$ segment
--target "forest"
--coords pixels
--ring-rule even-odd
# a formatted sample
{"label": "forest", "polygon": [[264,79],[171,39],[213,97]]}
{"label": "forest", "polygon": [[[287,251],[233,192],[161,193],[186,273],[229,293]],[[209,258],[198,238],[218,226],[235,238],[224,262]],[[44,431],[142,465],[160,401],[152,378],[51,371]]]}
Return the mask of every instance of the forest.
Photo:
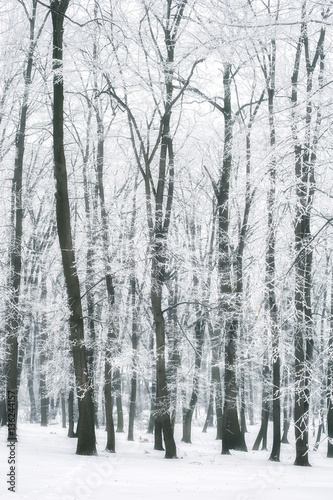
{"label": "forest", "polygon": [[194,424],[214,429],[222,456],[248,450],[247,427],[259,424],[253,450],[268,449],[270,461],[279,462],[282,445],[294,439],[294,465],[309,466],[309,428],[316,430],[315,448],[324,443],[326,456],[333,459],[333,171],[331,161],[333,146],[333,1],[327,0],[9,0],[0,3],[0,269],[0,420],[10,442],[21,442],[16,430],[22,421],[46,427],[55,421],[68,430],[68,438],[77,438],[76,455],[96,455],[96,429],[105,428],[105,450],[116,454],[120,432],[130,441],[138,441],[137,422],[153,437],[153,447],[169,459],[177,458],[176,425],[182,428],[181,443],[192,443]]}

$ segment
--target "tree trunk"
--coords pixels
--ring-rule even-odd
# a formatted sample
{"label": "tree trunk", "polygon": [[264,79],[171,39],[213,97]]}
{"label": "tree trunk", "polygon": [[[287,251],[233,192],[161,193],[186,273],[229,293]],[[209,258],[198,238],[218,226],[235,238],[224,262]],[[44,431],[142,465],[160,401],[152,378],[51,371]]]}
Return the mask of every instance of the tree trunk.
{"label": "tree trunk", "polygon": [[290,426],[291,414],[291,397],[289,387],[289,378],[287,370],[285,370],[283,378],[283,382],[284,386],[285,394],[283,401],[283,431],[281,441],[281,443],[285,444],[289,444],[288,438],[288,434]]}
{"label": "tree trunk", "polygon": [[266,306],[268,310],[272,341],[273,387],[273,444],[269,460],[279,462],[280,460],[281,436],[280,384],[280,343],[276,291],[275,250],[276,244],[274,212],[276,201],[276,160],[275,151],[276,147],[275,114],[274,104],[275,92],[276,49],[276,42],[273,38],[270,43],[270,57],[269,74],[265,74],[268,97],[268,106],[269,120],[270,138],[271,158],[269,168],[269,178],[270,184],[268,194],[267,206],[268,216],[268,237],[266,257],[266,273],[267,301]]}
{"label": "tree trunk", "polygon": [[222,422],[222,454],[229,454],[231,449],[246,450],[246,445],[239,424],[237,405],[236,360],[236,346],[238,331],[238,290],[234,291],[232,280],[232,263],[230,255],[229,230],[230,177],[232,164],[233,121],[231,103],[231,64],[227,63],[224,67],[223,77],[224,97],[223,115],[224,119],[224,144],[223,163],[219,183],[219,187],[215,186],[218,204],[218,267],[220,283],[219,287],[220,317],[224,326],[225,344],[224,398]]}
{"label": "tree trunk", "polygon": [[212,382],[210,385],[209,399],[207,412],[206,417],[206,418],[202,432],[205,433],[207,432],[207,428],[209,427],[213,427],[213,414],[214,396],[214,392]]}
{"label": "tree trunk", "polygon": [[263,364],[262,373],[262,398],[261,421],[261,425],[256,439],[252,449],[255,450],[259,450],[260,443],[262,442],[262,450],[267,450],[267,435],[269,416],[269,392],[268,388],[269,368],[268,363],[267,356],[265,356]]}
{"label": "tree trunk", "polygon": [[63,393],[61,393],[61,401],[62,419],[62,428],[66,428],[66,419],[67,421],[66,412],[66,402],[65,397]]}
{"label": "tree trunk", "polygon": [[[167,387],[165,357],[165,325],[161,306],[162,298],[162,290],[161,285],[156,283],[156,278],[152,280],[157,284],[152,286],[151,295],[152,306],[154,315],[156,339],[156,395],[155,412],[156,420],[162,427],[166,453],[164,458],[172,458],[176,457],[176,447],[173,436],[169,410],[169,396]],[[153,274],[152,278],[158,277],[159,273],[157,271],[157,256],[152,258]],[[158,260],[161,260],[159,255]]]}
{"label": "tree trunk", "polygon": [[96,441],[94,423],[94,408],[91,389],[88,382],[88,372],[86,350],[84,342],[84,330],[80,287],[78,278],[75,255],[73,248],[67,180],[67,173],[64,146],[64,116],[63,105],[64,95],[62,71],[63,43],[63,31],[64,17],[70,0],[53,0],[51,4],[53,29],[53,69],[54,73],[53,88],[54,93],[53,112],[54,167],[54,172],[56,183],[56,208],[58,236],[61,251],[63,268],[67,291],[69,309],[71,313],[70,320],[70,334],[78,399],[79,414],[78,431],[78,440],[76,452],[79,455],[91,455],[96,454]]}
{"label": "tree trunk", "polygon": [[[321,28],[314,58],[310,62],[306,17],[307,19],[306,4],[304,1],[302,8],[301,34],[297,45],[292,82],[292,134],[294,145],[294,153],[296,188],[296,204],[294,229],[295,239],[295,291],[294,295],[295,313],[295,328],[294,341],[295,363],[295,391],[294,414],[296,446],[296,454],[295,465],[304,466],[310,466],[308,455],[309,448],[308,439],[309,415],[311,374],[313,351],[313,327],[311,297],[312,279],[312,264],[311,227],[310,223],[314,191],[314,169],[321,116],[320,105],[318,109],[315,129],[311,130],[313,107],[312,103],[313,95],[313,73],[318,61],[320,60],[319,80],[319,87],[322,88],[323,82],[324,60],[323,44],[325,37],[325,27]],[[306,69],[306,110],[304,138],[303,145],[299,139],[298,92],[298,85],[302,46],[304,46]]]}
{"label": "tree trunk", "polygon": [[122,396],[122,390],[121,373],[119,369],[118,368],[114,371],[113,380],[113,388],[116,402],[117,418],[117,425],[116,432],[121,433],[125,432],[124,431],[124,421],[123,417]]}
{"label": "tree trunk", "polygon": [[215,337],[213,327],[210,322],[208,326],[211,340],[212,357],[211,376],[211,382],[215,397],[216,428],[217,426],[216,439],[218,440],[222,439],[222,403],[223,405],[222,396],[221,376],[220,372],[219,361],[221,353],[221,348],[220,341],[219,337]]}
{"label": "tree trunk", "polygon": [[185,411],[183,423],[183,432],[182,441],[186,443],[191,443],[191,429],[193,413],[198,400],[199,384],[199,380],[203,346],[206,321],[201,311],[197,308],[197,317],[195,325],[195,337],[196,341],[195,346],[195,361],[194,366],[193,387],[189,405]]}
{"label": "tree trunk", "polygon": [[77,437],[77,435],[74,430],[74,390],[72,387],[69,392],[68,399],[68,420],[69,424],[68,429],[68,434],[67,434],[69,438],[73,438]]}
{"label": "tree trunk", "polygon": [[161,421],[160,421],[156,419],[155,421],[154,428],[154,449],[158,451],[164,451],[163,442],[163,436],[162,432],[163,430]]}
{"label": "tree trunk", "polygon": [[[97,202],[95,192],[93,195],[89,189],[89,185],[87,171],[87,166],[90,152],[89,143],[89,135],[91,131],[90,127],[91,123],[91,103],[89,103],[90,107],[87,123],[87,139],[85,149],[82,153],[83,166],[82,171],[83,175],[84,201],[86,221],[87,246],[86,263],[86,292],[87,314],[88,318],[87,322],[88,330],[87,364],[88,370],[89,384],[91,388],[94,407],[94,419],[96,428],[98,428],[98,401],[95,395],[95,390],[96,386],[95,379],[96,359],[95,361],[96,340],[95,315],[96,317],[95,299],[93,291],[95,274],[94,263],[95,234],[93,229],[96,223]],[[99,136],[98,140],[102,140]]]}
{"label": "tree trunk", "polygon": [[[111,358],[111,347],[112,346],[108,345],[105,355],[105,362],[104,385],[105,408],[106,420],[107,441],[105,450],[111,453],[115,453],[115,434],[113,418],[113,409],[111,392],[112,384],[112,368],[110,360]],[[111,339],[109,337],[108,342],[110,343]]]}
{"label": "tree trunk", "polygon": [[29,395],[30,403],[30,423],[33,423],[37,421],[37,410],[35,397],[34,390],[34,377],[33,360],[31,357],[31,352],[28,357],[26,359],[27,381]]}
{"label": "tree trunk", "polygon": [[333,269],[332,267],[331,284],[331,297],[330,320],[329,345],[329,352],[327,372],[327,389],[326,393],[327,407],[327,434],[328,440],[327,453],[327,457],[333,458]]}
{"label": "tree trunk", "polygon": [[20,113],[20,120],[15,142],[16,146],[15,157],[14,174],[12,182],[12,203],[11,210],[12,225],[10,259],[9,295],[6,314],[6,322],[5,326],[8,337],[8,353],[7,382],[7,394],[8,400],[7,404],[8,416],[10,416],[8,428],[8,441],[17,441],[17,436],[16,429],[18,409],[18,385],[19,381],[18,370],[18,333],[20,325],[19,310],[19,300],[21,284],[22,252],[23,218],[22,181],[25,146],[25,138],[30,89],[35,47],[35,24],[36,18],[37,0],[33,0],[32,5],[32,14],[29,19],[30,25],[30,39],[26,70],[24,77],[25,81],[23,98],[23,102]]}
{"label": "tree trunk", "polygon": [[7,412],[6,403],[6,399],[4,399],[0,401],[0,427],[7,425]]}
{"label": "tree trunk", "polygon": [[138,355],[137,351],[138,347],[138,339],[137,332],[138,328],[137,319],[136,296],[136,279],[134,273],[134,265],[132,271],[132,275],[130,281],[131,299],[132,321],[132,333],[131,337],[132,347],[132,365],[131,388],[130,401],[129,416],[128,437],[128,441],[134,441],[134,424],[136,404],[137,386],[137,359]]}

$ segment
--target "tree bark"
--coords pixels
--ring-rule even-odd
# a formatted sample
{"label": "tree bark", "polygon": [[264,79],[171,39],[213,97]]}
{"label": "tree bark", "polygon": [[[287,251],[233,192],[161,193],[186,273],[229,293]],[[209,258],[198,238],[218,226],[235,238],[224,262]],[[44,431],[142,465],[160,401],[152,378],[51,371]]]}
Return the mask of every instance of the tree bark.
{"label": "tree bark", "polygon": [[63,391],[61,394],[61,401],[62,419],[62,428],[66,428],[66,423],[67,419],[66,414],[66,402],[65,397]]}
{"label": "tree bark", "polygon": [[272,341],[273,389],[272,400],[273,398],[273,444],[269,460],[279,462],[280,460],[281,436],[280,383],[280,337],[278,323],[278,314],[276,294],[275,248],[276,244],[274,213],[276,198],[276,157],[275,153],[276,145],[275,112],[274,106],[275,92],[276,50],[276,43],[275,39],[271,39],[270,44],[269,69],[269,73],[265,75],[268,97],[268,106],[270,137],[271,159],[269,167],[269,178],[270,184],[268,194],[267,206],[268,214],[268,236],[266,258],[266,273],[267,301],[266,305],[268,310]]}
{"label": "tree bark", "polygon": [[5,328],[7,333],[8,352],[7,383],[7,397],[10,398],[10,406],[8,405],[9,398],[7,403],[8,414],[15,417],[15,423],[8,426],[8,440],[17,441],[17,436],[16,429],[18,409],[18,387],[19,383],[18,364],[18,333],[20,325],[19,308],[19,300],[21,285],[22,251],[23,221],[23,210],[22,189],[23,167],[25,147],[25,138],[30,89],[35,47],[35,24],[36,18],[37,0],[33,0],[32,5],[32,13],[29,19],[30,27],[29,47],[26,70],[24,75],[25,81],[22,107],[20,113],[20,119],[15,142],[16,146],[15,157],[14,174],[12,182],[12,204],[11,208],[12,216],[10,267],[9,288]]}
{"label": "tree bark", "polygon": [[69,424],[68,429],[68,434],[67,434],[69,438],[73,438],[77,437],[77,435],[74,430],[74,425],[75,421],[74,420],[74,390],[72,387],[69,392],[68,399],[68,420]]}
{"label": "tree bark", "polygon": [[209,400],[208,405],[206,417],[204,425],[202,432],[206,434],[208,427],[213,427],[213,413],[214,397],[214,393],[212,384],[210,384]]}
{"label": "tree bark", "polygon": [[63,31],[64,17],[70,0],[53,0],[51,4],[53,31],[53,66],[54,76],[53,85],[54,97],[53,108],[54,172],[56,183],[56,205],[57,227],[68,299],[68,305],[71,312],[70,321],[70,334],[78,399],[79,413],[77,455],[91,455],[96,454],[96,443],[94,423],[94,409],[91,388],[88,382],[88,372],[86,350],[84,342],[84,332],[81,297],[72,238],[66,164],[64,146],[64,114],[63,107],[64,95],[62,69],[63,47]]}
{"label": "tree bark", "polygon": [[138,327],[137,322],[136,299],[136,281],[134,273],[130,280],[132,318],[132,333],[131,337],[132,347],[132,365],[131,388],[130,399],[129,418],[128,435],[127,439],[130,441],[134,441],[134,425],[136,404],[137,386],[137,356],[138,340],[137,331]]}
{"label": "tree bark", "polygon": [[198,398],[199,386],[199,379],[202,356],[203,345],[205,328],[205,319],[201,311],[197,308],[197,317],[195,325],[195,337],[196,341],[195,346],[195,359],[194,368],[193,385],[192,392],[188,408],[185,410],[183,422],[183,432],[182,441],[186,443],[191,443],[191,439],[192,419],[194,410],[197,403]]}
{"label": "tree bark", "polygon": [[331,296],[330,319],[329,346],[329,351],[327,373],[327,389],[326,393],[327,407],[327,435],[328,439],[327,452],[327,457],[333,458],[333,269],[332,267],[331,284]]}
{"label": "tree bark", "polygon": [[256,439],[252,449],[255,450],[259,450],[260,443],[262,442],[262,450],[267,450],[267,435],[269,416],[269,391],[268,387],[269,369],[267,357],[266,355],[264,358],[262,370],[262,396],[261,419],[261,425]]}
{"label": "tree bark", "polygon": [[[319,134],[319,128],[321,120],[320,105],[318,109],[315,129],[311,132],[313,108],[312,102],[313,96],[313,73],[318,61],[320,61],[319,80],[319,89],[322,85],[324,62],[323,44],[325,37],[325,27],[321,28],[314,57],[311,63],[309,52],[309,43],[307,31],[306,10],[306,2],[302,3],[302,13],[301,34],[297,45],[292,82],[292,134],[294,145],[294,153],[296,188],[295,233],[295,292],[294,296],[295,312],[295,328],[294,341],[295,363],[295,391],[294,414],[296,446],[296,458],[294,464],[301,466],[309,466],[308,451],[309,451],[308,436],[311,372],[313,352],[313,327],[311,297],[312,277],[311,217],[314,191],[314,167],[316,160],[316,151]],[[298,100],[298,86],[302,47],[304,47],[306,70],[306,107],[304,141],[303,145],[299,139],[297,110]]]}
{"label": "tree bark", "polygon": [[239,424],[237,405],[236,360],[236,346],[238,331],[238,292],[233,291],[232,277],[232,263],[229,250],[229,228],[230,178],[232,163],[233,123],[231,101],[231,64],[227,63],[224,67],[223,77],[224,97],[223,115],[224,119],[224,144],[223,163],[218,188],[216,187],[218,206],[218,266],[220,285],[219,298],[220,316],[224,323],[225,346],[224,393],[224,400],[222,422],[222,454],[229,454],[231,449],[246,450],[246,445]]}
{"label": "tree bark", "polygon": [[105,360],[104,385],[105,411],[106,417],[106,421],[107,441],[105,450],[111,453],[115,453],[115,434],[113,416],[113,409],[111,392],[112,386],[112,375],[111,354],[111,341],[112,343],[111,335],[108,335],[108,342],[106,347]]}

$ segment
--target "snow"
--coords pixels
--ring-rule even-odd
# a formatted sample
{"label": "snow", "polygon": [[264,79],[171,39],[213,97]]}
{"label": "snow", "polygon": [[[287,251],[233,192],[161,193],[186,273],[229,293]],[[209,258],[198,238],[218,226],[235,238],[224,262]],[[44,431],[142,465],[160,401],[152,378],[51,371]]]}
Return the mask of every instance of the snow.
{"label": "snow", "polygon": [[66,430],[55,424],[45,428],[37,424],[20,423],[18,430],[19,441],[16,445],[16,489],[15,496],[7,490],[6,475],[9,471],[6,427],[0,429],[0,497],[16,499],[99,500],[109,499],[162,500],[180,499],[185,500],[273,500],[278,499],[291,500],[331,500],[333,493],[333,459],[326,459],[327,442],[324,438],[317,452],[310,451],[311,468],[294,466],[294,444],[282,445],[281,463],[268,462],[269,451],[251,451],[258,427],[250,427],[246,439],[249,449],[247,453],[233,451],[230,456],[221,455],[221,442],[215,440],[215,429],[208,429],[208,434],[202,434],[201,428],[193,427],[192,445],[181,443],[181,426],[176,426],[176,435],[178,460],[165,460],[163,452],[153,450],[153,437],[142,430],[136,430],[136,442],[128,442],[125,434],[116,434],[117,444],[117,454],[110,454],[104,451],[106,433],[101,429],[97,431],[97,442],[98,456],[84,457],[75,455],[76,439],[68,439]]}

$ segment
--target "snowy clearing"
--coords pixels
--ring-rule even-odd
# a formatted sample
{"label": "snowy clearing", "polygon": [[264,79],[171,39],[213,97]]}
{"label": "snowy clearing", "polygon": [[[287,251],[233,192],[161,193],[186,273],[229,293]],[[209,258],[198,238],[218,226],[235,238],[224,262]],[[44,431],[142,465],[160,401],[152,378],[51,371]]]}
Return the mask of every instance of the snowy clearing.
{"label": "snowy clearing", "polygon": [[[165,460],[163,452],[153,451],[153,437],[137,430],[135,442],[126,442],[126,434],[117,434],[117,454],[109,454],[104,451],[106,433],[102,430],[97,430],[98,448],[98,457],[84,457],[75,455],[76,439],[67,439],[67,430],[55,425],[43,428],[36,424],[19,424],[19,442],[16,446],[16,494],[7,491],[6,476],[9,470],[6,426],[0,430],[1,447],[0,452],[0,498],[33,499],[88,500],[97,498],[101,500],[112,498],[116,500],[135,499],[152,500],[157,498],[163,500],[174,498],[197,500],[209,499],[240,500],[285,499],[306,500],[315,498],[319,500],[331,500],[333,492],[333,460],[326,458],[326,439],[322,442],[318,452],[310,452],[311,468],[293,467],[294,448],[292,444],[282,446],[282,463],[272,463],[268,461],[269,452],[265,451],[243,453],[233,451],[231,456],[221,456],[221,443],[215,440],[215,429],[209,429],[208,434],[203,434],[200,428],[193,427],[193,445],[186,445],[180,442],[181,430],[178,425],[175,432],[179,460]],[[257,427],[252,427],[246,437],[249,450],[256,436]]]}

